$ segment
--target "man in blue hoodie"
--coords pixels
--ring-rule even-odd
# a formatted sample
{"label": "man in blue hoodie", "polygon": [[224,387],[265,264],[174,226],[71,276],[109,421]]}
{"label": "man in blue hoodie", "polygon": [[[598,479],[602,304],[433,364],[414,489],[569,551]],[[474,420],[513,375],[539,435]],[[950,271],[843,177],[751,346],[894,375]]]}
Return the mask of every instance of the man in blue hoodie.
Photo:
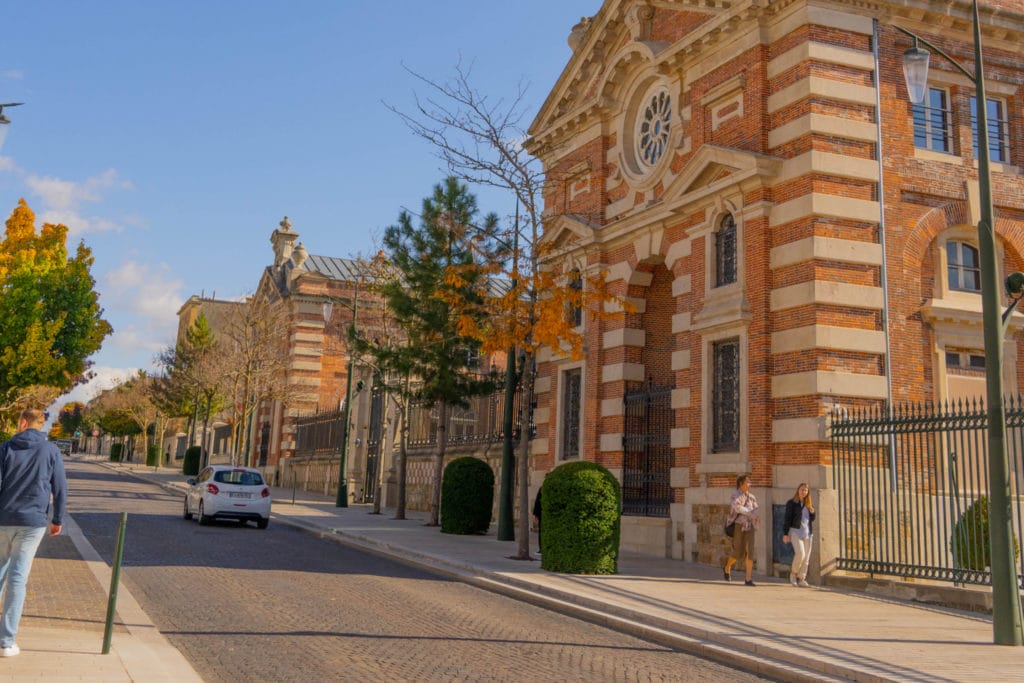
{"label": "man in blue hoodie", "polygon": [[42,430],[46,415],[41,409],[29,408],[20,413],[18,431],[12,439],[0,445],[0,586],[5,587],[2,617],[0,621],[0,657],[18,656],[20,649],[15,641],[26,593],[26,586],[33,559],[48,526],[50,536],[61,534],[63,517],[66,511],[67,487],[63,463],[58,446],[48,441]]}

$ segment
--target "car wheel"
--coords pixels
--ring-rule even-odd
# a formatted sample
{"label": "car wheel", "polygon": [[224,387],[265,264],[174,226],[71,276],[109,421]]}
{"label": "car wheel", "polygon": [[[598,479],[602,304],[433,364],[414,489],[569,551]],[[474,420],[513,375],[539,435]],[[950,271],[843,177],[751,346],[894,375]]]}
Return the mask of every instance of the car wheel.
{"label": "car wheel", "polygon": [[269,522],[269,518],[261,518],[257,520],[257,527],[260,529],[267,529]]}
{"label": "car wheel", "polygon": [[198,523],[201,525],[208,525],[210,522],[210,517],[206,516],[204,510],[204,505],[202,500],[199,505],[198,514]]}
{"label": "car wheel", "polygon": [[186,495],[184,502],[183,515],[183,519],[188,520],[192,520],[192,515],[189,510],[187,497]]}

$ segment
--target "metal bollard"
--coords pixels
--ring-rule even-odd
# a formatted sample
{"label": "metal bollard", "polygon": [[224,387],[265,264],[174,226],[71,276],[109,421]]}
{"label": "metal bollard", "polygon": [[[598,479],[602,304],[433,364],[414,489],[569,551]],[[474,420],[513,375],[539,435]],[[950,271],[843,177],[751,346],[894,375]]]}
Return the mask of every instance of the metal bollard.
{"label": "metal bollard", "polygon": [[127,512],[122,512],[121,514],[112,567],[112,572],[102,650],[103,655],[109,654],[111,643],[113,624],[116,610],[117,594],[124,546],[124,542],[127,520]]}
{"label": "metal bollard", "polygon": [[292,473],[292,505],[296,504],[295,503],[296,493],[296,480],[294,470]]}

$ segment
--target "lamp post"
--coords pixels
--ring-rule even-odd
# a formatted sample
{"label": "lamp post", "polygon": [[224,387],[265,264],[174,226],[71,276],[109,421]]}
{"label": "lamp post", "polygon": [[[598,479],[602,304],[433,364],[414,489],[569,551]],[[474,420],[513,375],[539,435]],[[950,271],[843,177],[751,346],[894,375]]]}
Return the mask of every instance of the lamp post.
{"label": "lamp post", "polygon": [[[501,466],[501,477],[499,493],[499,507],[497,537],[498,541],[515,541],[513,506],[514,474],[515,460],[512,433],[514,417],[513,413],[516,384],[515,376],[516,372],[515,345],[510,345],[507,352],[506,365],[505,392],[503,411],[503,448]],[[517,197],[512,252],[513,261],[511,286],[514,291],[518,285],[517,276],[519,245],[519,205]],[[520,439],[529,437],[521,423],[520,430]],[[524,509],[520,514],[527,514]]]}
{"label": "lamp post", "polygon": [[[351,408],[352,380],[354,365],[354,356],[352,344],[357,322],[359,285],[358,280],[354,284],[354,292],[352,302],[352,318],[349,328],[349,355],[347,367],[345,402],[343,413],[343,436],[339,467],[339,478],[335,506],[344,508],[348,506],[348,488],[347,463]],[[329,322],[333,308],[332,302],[328,301],[323,304],[323,315],[325,324]]]}
{"label": "lamp post", "polygon": [[1010,501],[1009,470],[1005,446],[1006,436],[1002,376],[1003,345],[1004,331],[999,299],[1000,273],[996,257],[987,107],[978,1],[973,0],[974,74],[968,71],[950,56],[924,39],[900,27],[895,27],[913,39],[915,44],[904,55],[904,70],[911,101],[920,105],[926,94],[929,53],[917,45],[921,42],[942,56],[974,83],[976,94],[980,219],[978,226],[979,258],[984,336],[990,494],[989,533],[993,598],[993,622],[994,644],[1024,645],[1018,575],[1016,570]]}
{"label": "lamp post", "polygon": [[6,136],[10,122],[10,119],[3,114],[4,107],[10,107],[19,106],[23,104],[19,102],[13,102],[11,103],[6,103],[0,104],[0,148],[2,148],[4,140]]}

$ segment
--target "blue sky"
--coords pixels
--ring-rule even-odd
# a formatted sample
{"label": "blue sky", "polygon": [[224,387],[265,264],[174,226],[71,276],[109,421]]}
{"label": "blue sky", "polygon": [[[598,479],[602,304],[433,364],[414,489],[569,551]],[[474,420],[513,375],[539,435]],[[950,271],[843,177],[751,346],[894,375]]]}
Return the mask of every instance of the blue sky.
{"label": "blue sky", "polygon": [[[72,247],[80,238],[93,248],[100,301],[116,331],[93,360],[102,381],[150,364],[157,351],[173,342],[178,307],[192,293],[231,299],[252,291],[271,256],[269,235],[286,214],[310,253],[347,257],[372,251],[372,236],[393,223],[402,207],[416,208],[444,174],[428,145],[414,137],[383,100],[407,112],[423,87],[402,65],[439,81],[452,76],[456,63],[472,64],[472,83],[491,97],[512,96],[519,82],[529,84],[527,125],[570,57],[566,39],[574,23],[600,9],[600,0],[439,1],[407,0],[210,0],[61,2],[8,2],[3,11],[3,40],[0,44],[0,102],[21,101],[26,105],[4,111],[13,120],[0,153],[0,211],[5,219],[23,196],[42,221],[68,224]],[[480,192],[481,211],[508,212],[507,198]],[[90,398],[94,387],[77,389],[74,398]]]}

